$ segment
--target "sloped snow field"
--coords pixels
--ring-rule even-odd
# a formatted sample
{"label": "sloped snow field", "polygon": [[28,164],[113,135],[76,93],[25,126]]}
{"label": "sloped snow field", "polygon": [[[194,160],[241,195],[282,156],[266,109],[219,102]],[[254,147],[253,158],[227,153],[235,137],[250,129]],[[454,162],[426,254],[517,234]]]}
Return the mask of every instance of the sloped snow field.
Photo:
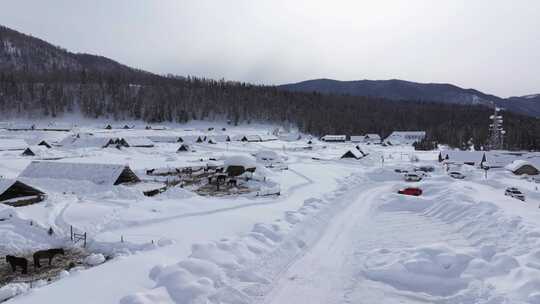
{"label": "sloped snow field", "polygon": [[[23,207],[0,206],[0,254],[26,254],[38,249],[63,246],[67,248],[82,246],[69,241],[70,226],[89,235],[88,248],[91,254],[85,259],[86,267],[62,272],[50,282],[12,283],[0,288],[0,299],[9,299],[7,303],[112,303],[129,304],[174,303],[178,304],[313,303],[540,303],[540,198],[539,185],[500,169],[491,170],[486,179],[482,170],[467,166],[460,168],[467,176],[463,181],[450,178],[437,160],[438,152],[416,152],[405,146],[383,147],[376,145],[360,145],[369,156],[359,160],[338,158],[356,145],[349,143],[323,143],[316,140],[311,150],[304,149],[307,139],[296,141],[208,143],[192,143],[189,154],[176,153],[179,143],[159,143],[153,148],[96,148],[58,149],[70,162],[128,164],[140,177],[149,169],[200,165],[204,161],[238,155],[248,156],[261,150],[270,150],[283,157],[285,170],[261,168],[269,181],[280,186],[280,196],[256,196],[252,194],[235,194],[217,197],[199,195],[187,188],[174,187],[153,197],[145,197],[139,188],[130,186],[109,186],[77,181],[22,180],[48,193],[45,202]],[[15,179],[32,159],[13,151],[0,152],[0,175]],[[187,133],[188,126],[174,126],[167,130],[111,130],[107,134],[138,137]],[[431,165],[436,169],[420,182],[405,182],[395,168],[411,168],[415,165]],[[227,127],[226,135],[265,134],[272,130],[271,126]],[[0,131],[0,136],[23,138],[30,142],[46,136],[60,140],[60,134]],[[526,202],[504,196],[504,188],[515,185],[525,193]],[[422,187],[423,195],[419,197],[400,195],[396,191],[408,186]],[[202,123],[188,127],[204,134],[209,125]],[[100,134],[105,131],[88,127],[83,130]],[[54,229],[54,236],[46,234],[50,226]],[[410,162],[414,154],[420,162]]]}

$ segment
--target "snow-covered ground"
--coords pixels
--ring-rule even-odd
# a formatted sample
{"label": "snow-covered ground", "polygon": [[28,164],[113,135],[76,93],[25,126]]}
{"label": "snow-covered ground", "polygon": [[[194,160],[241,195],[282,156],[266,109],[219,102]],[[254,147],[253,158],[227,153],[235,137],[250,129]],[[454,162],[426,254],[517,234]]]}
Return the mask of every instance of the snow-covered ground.
{"label": "snow-covered ground", "polygon": [[[80,246],[69,244],[69,226],[89,235],[88,248],[96,254],[87,258],[88,268],[64,272],[49,284],[12,284],[0,290],[0,297],[18,293],[9,303],[114,303],[131,304],[154,303],[489,303],[540,303],[540,185],[502,170],[491,170],[486,179],[483,170],[465,166],[460,170],[468,176],[463,180],[451,179],[437,160],[437,152],[414,152],[411,147],[383,147],[375,145],[360,145],[369,156],[359,160],[338,158],[356,145],[349,143],[322,143],[316,140],[310,150],[305,139],[293,142],[275,141],[256,143],[193,143],[191,152],[176,153],[178,143],[158,143],[152,148],[82,148],[63,152],[68,162],[127,164],[143,178],[147,169],[204,165],[210,158],[219,160],[234,155],[248,156],[261,150],[271,150],[281,156],[288,170],[265,169],[265,176],[280,187],[280,196],[233,195],[220,197],[200,196],[189,190],[175,187],[153,197],[145,197],[137,187],[97,185],[86,182],[66,181],[22,180],[48,193],[44,202],[24,207],[0,207],[0,232],[0,254],[23,254],[54,246]],[[166,130],[105,130],[94,127],[78,127],[77,132],[90,132],[98,136],[176,136],[184,134],[269,134],[271,126],[233,127],[200,123],[188,126],[171,126]],[[34,158],[20,156],[20,151],[0,151],[0,175],[15,179]],[[23,138],[33,145],[40,139],[60,140],[69,133],[62,132],[21,131],[0,131],[0,138]],[[394,168],[411,168],[415,165],[432,165],[436,169],[420,182],[407,184]],[[525,193],[525,203],[504,195],[504,188],[515,185]],[[418,186],[425,192],[419,197],[398,195],[396,191],[407,186]],[[50,226],[56,231],[52,237],[45,234]],[[100,253],[113,258],[104,263]]]}

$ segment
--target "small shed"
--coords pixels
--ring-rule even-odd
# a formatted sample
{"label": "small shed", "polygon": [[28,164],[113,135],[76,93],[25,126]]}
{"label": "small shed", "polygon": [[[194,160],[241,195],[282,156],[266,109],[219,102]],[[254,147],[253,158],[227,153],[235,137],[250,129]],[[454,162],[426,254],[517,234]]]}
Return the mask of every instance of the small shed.
{"label": "small shed", "polygon": [[531,163],[524,160],[516,160],[510,164],[505,167],[506,169],[510,171],[516,175],[536,175],[540,174],[540,170],[534,165]]}
{"label": "small shed", "polygon": [[156,136],[148,136],[147,138],[151,140],[152,142],[157,143],[174,143],[181,142],[181,141],[180,137],[176,136],[164,135],[160,135]]}
{"label": "small shed", "polygon": [[19,176],[23,178],[40,179],[53,179],[77,181],[89,181],[99,185],[115,185],[140,182],[140,180],[134,172],[127,165],[111,164],[81,163],[74,163],[50,161],[33,161],[27,166]]}
{"label": "small shed", "polygon": [[267,135],[261,135],[259,136],[260,140],[260,141],[264,142],[271,141],[279,140],[278,139],[276,136],[269,134],[265,134]]}
{"label": "small shed", "polygon": [[218,135],[213,135],[209,136],[209,141],[211,140],[215,142],[215,143],[220,142],[230,142],[231,140],[231,139],[228,135],[222,134],[216,134]]}
{"label": "small shed", "polygon": [[124,144],[128,147],[138,147],[149,148],[154,147],[154,143],[149,139],[145,137],[125,137],[122,139]]}
{"label": "small shed", "polygon": [[345,142],[347,137],[345,136],[347,135],[326,135],[322,137],[321,140],[327,142]]}
{"label": "small shed", "polygon": [[341,157],[341,159],[352,158],[357,160],[362,158],[365,156],[362,152],[355,148],[356,149],[351,149],[344,153]]}
{"label": "small shed", "polygon": [[244,135],[240,140],[240,141],[245,142],[261,142],[262,140],[260,136],[258,135]]}
{"label": "small shed", "polygon": [[36,203],[42,201],[45,197],[45,193],[22,182],[16,180],[10,179],[0,179],[0,203],[1,203],[13,206],[21,206]]}
{"label": "small shed", "polygon": [[30,146],[25,149],[22,153],[21,155],[24,156],[41,156],[45,155],[49,153],[49,149],[47,147],[38,145],[36,146]]}
{"label": "small shed", "polygon": [[177,150],[177,152],[189,152],[190,150],[190,149],[189,145],[185,144],[182,144]]}
{"label": "small shed", "polygon": [[111,130],[112,129],[112,125],[109,124],[105,126],[104,129]]}
{"label": "small shed", "polygon": [[366,134],[364,137],[364,143],[375,144],[380,144],[382,139],[381,139],[380,135],[371,133],[372,134]]}
{"label": "small shed", "polygon": [[363,142],[365,137],[362,135],[351,135],[350,137],[350,141],[354,143],[358,143]]}
{"label": "small shed", "polygon": [[46,141],[44,140],[40,141],[37,145],[39,146],[43,146],[50,149],[51,147],[52,149],[52,145]]}

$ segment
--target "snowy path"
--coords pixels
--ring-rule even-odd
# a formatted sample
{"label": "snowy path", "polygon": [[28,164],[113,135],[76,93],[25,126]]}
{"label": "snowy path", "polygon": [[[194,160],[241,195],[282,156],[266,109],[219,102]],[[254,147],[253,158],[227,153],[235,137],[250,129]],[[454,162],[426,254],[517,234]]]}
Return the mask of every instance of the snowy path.
{"label": "snowy path", "polygon": [[[450,226],[410,212],[400,212],[380,213],[374,216],[370,210],[380,197],[391,189],[391,185],[384,185],[364,192],[337,217],[328,228],[317,244],[287,270],[276,284],[272,292],[261,302],[266,304],[275,303],[377,303],[383,295],[387,300],[392,290],[372,281],[366,279],[362,273],[364,267],[363,263],[367,260],[372,252],[384,248],[384,250],[396,250],[443,242],[450,245],[467,246],[465,240],[451,231]],[[426,303],[424,299],[395,294],[389,298],[393,301],[384,303]]]}

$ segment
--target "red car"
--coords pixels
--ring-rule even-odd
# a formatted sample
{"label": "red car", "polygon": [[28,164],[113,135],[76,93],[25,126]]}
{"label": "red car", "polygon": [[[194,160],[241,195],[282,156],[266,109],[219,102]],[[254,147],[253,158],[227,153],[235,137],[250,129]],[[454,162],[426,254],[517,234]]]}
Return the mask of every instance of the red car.
{"label": "red car", "polygon": [[422,190],[418,188],[414,188],[410,187],[398,191],[399,194],[410,195],[414,196],[418,196],[422,195]]}

